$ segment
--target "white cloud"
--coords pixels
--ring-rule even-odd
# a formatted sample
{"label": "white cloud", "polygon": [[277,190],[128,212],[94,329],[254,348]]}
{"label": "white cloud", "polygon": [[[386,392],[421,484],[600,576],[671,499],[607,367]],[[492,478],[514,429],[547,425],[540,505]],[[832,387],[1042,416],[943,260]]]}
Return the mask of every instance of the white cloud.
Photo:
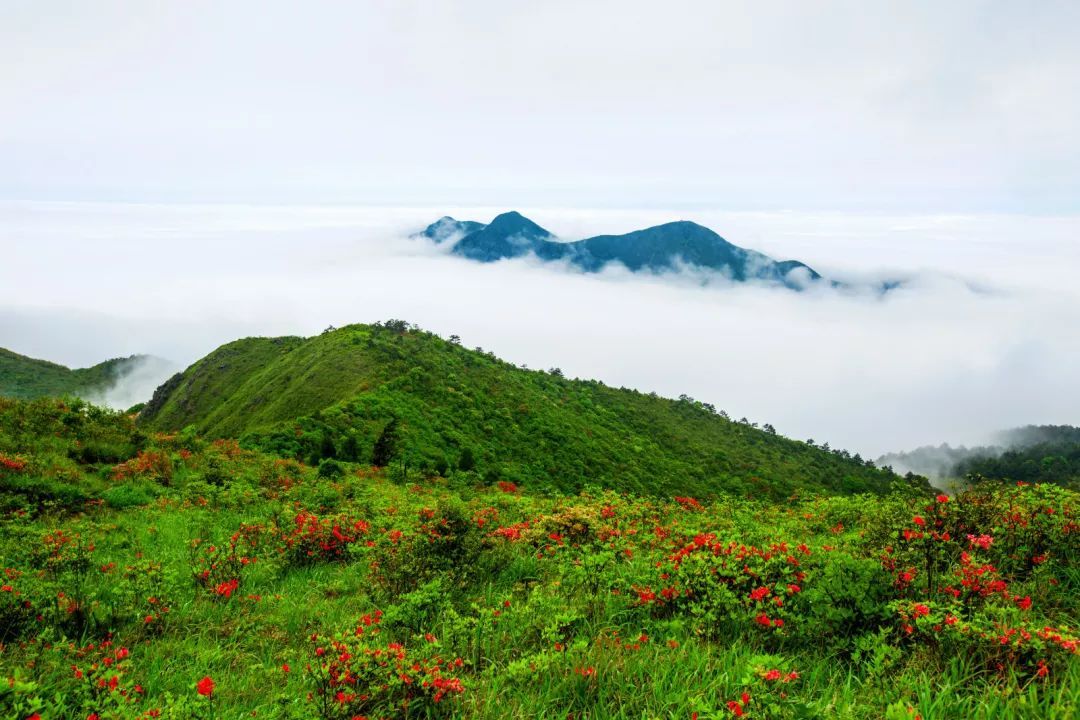
{"label": "white cloud", "polygon": [[[740,416],[774,424],[784,434],[823,441],[873,457],[884,451],[944,441],[974,445],[1001,428],[1028,423],[1074,423],[1080,378],[1074,358],[1080,357],[1080,293],[1073,279],[1080,262],[1080,218],[1003,216],[888,216],[835,214],[608,211],[521,208],[529,217],[564,238],[625,231],[683,217],[711,226],[733,242],[780,257],[801,259],[827,275],[876,276],[895,269],[915,277],[909,287],[881,298],[830,292],[797,293],[750,286],[700,285],[700,278],[633,276],[621,268],[590,276],[525,259],[482,265],[448,255],[445,248],[406,236],[444,214],[485,221],[504,208],[425,208],[154,206],[10,203],[0,206],[0,243],[7,249],[0,270],[0,347],[73,365],[88,365],[110,357],[147,351],[185,365],[231,339],[246,335],[315,334],[327,326],[399,317],[534,368],[561,367],[568,376],[591,377],[672,396],[686,393]],[[993,291],[972,292],[970,283]]]}

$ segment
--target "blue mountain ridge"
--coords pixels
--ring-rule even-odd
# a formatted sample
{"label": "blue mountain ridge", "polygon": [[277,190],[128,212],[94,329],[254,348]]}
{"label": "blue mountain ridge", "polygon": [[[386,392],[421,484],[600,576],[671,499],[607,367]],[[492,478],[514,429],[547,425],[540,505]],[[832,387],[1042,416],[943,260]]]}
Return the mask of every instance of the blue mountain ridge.
{"label": "blue mountain ridge", "polygon": [[603,235],[575,241],[560,241],[556,236],[516,211],[499,214],[488,224],[471,221],[460,221],[448,216],[439,219],[417,234],[438,243],[452,242],[452,253],[475,261],[490,262],[532,254],[545,261],[563,260],[586,272],[597,272],[610,263],[619,262],[633,272],[664,272],[687,265],[718,271],[735,282],[762,281],[801,290],[824,279],[820,274],[802,262],[795,260],[777,261],[762,253],[736,246],[708,228],[690,221],[676,221],[620,235]]}

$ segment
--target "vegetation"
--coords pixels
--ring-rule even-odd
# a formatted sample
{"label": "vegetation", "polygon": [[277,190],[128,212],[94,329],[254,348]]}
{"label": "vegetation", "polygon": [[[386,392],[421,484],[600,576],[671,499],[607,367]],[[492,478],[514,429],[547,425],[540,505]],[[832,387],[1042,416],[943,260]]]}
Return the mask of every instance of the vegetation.
{"label": "vegetation", "polygon": [[[205,436],[241,438],[241,445],[316,465],[323,459],[411,468],[428,475],[470,471],[489,483],[502,480],[541,490],[575,492],[591,485],[644,494],[694,494],[709,498],[724,493],[742,496],[786,498],[796,493],[886,492],[897,477],[856,456],[781,437],[768,424],[761,429],[746,420],[734,421],[710,405],[686,397],[670,400],[597,382],[566,379],[560,371],[528,371],[395,320],[384,324],[347,326],[312,338],[251,338],[224,345],[163,386],[139,416],[142,427],[171,432],[190,426]],[[391,453],[378,452],[379,440],[390,423],[396,432]]]}
{"label": "vegetation", "polygon": [[966,478],[1063,484],[1072,487],[1080,486],[1080,428],[1064,425],[1032,426],[1013,429],[1000,434],[999,444],[975,447],[927,446],[909,452],[889,454],[879,459],[879,463],[908,468],[919,474],[944,480],[960,480]]}
{"label": "vegetation", "polygon": [[55,363],[31,358],[0,348],[0,396],[30,399],[47,396],[80,395],[99,393],[108,390],[128,369],[141,360],[143,356],[134,356],[109,360],[87,368],[74,370]]}
{"label": "vegetation", "polygon": [[963,476],[981,476],[989,479],[1034,482],[1054,482],[1080,488],[1080,428],[1068,426],[1030,426],[1013,431],[1018,443],[1014,446],[997,453],[970,457],[958,464],[957,473]]}
{"label": "vegetation", "polygon": [[[257,718],[334,720],[455,717],[694,718],[1073,718],[1080,710],[1076,492],[1059,486],[992,483],[949,497],[898,480],[887,495],[703,498],[587,488],[559,496],[467,470],[425,476],[415,464],[382,469],[340,458],[311,465],[194,432],[146,433],[128,416],[73,401],[0,401],[0,663],[0,718],[62,720]],[[671,423],[684,417],[687,448],[715,425],[765,442],[766,433],[719,421],[696,406],[518,372],[483,356],[450,350],[426,336],[355,330],[333,338],[376,337],[372,358],[389,349],[457,358],[455,387],[478,391],[495,374],[578,409],[591,399],[598,419],[614,412],[609,395]],[[401,411],[396,426],[383,421],[375,438],[388,453],[400,442],[418,444],[413,416]],[[491,466],[493,445],[475,444],[477,467]],[[793,442],[822,460],[831,454]]]}

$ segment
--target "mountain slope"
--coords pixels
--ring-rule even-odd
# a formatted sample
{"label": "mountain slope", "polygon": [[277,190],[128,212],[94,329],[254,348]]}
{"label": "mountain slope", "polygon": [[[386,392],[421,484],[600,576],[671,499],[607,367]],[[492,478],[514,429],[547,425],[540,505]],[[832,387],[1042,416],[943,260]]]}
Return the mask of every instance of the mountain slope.
{"label": "mountain slope", "polygon": [[970,447],[954,447],[947,444],[921,447],[911,451],[884,455],[878,460],[878,464],[894,466],[902,471],[910,470],[934,479],[959,480],[970,475],[998,481],[1021,481],[1031,483],[1054,483],[1073,487],[1080,486],[1080,428],[1066,425],[1029,425],[998,433],[993,445]]}
{"label": "mountain slope", "polygon": [[147,360],[149,356],[139,355],[108,360],[88,368],[74,369],[52,362],[28,357],[0,348],[0,396],[30,399],[46,396],[76,395],[81,396],[105,392],[120,378],[143,361]]}
{"label": "mountain slope", "polygon": [[597,272],[611,262],[621,263],[632,271],[661,272],[688,265],[719,271],[734,281],[759,280],[799,289],[822,279],[821,275],[803,263],[795,260],[777,261],[761,253],[736,246],[708,228],[689,221],[676,221],[620,235],[603,235],[570,242],[561,242],[551,233],[517,212],[511,211],[498,216],[487,225],[473,221],[458,221],[449,217],[441,218],[418,234],[439,243],[453,241],[452,253],[482,262],[489,262],[532,254],[544,260],[565,260],[587,272]]}
{"label": "mountain slope", "polygon": [[546,230],[520,214],[514,211],[501,214],[493,219],[491,223],[467,234],[454,245],[453,252],[468,258],[485,262],[508,257],[516,257],[552,243],[554,236]]}
{"label": "mountain slope", "polygon": [[781,497],[798,491],[847,492],[884,490],[895,477],[860,461],[735,422],[690,398],[674,401],[590,381],[567,380],[559,374],[523,370],[478,350],[469,350],[398,322],[372,326],[354,325],[310,338],[246,339],[220,348],[159,389],[139,420],[150,429],[172,430],[191,425],[208,435],[242,437],[244,444],[313,462],[328,458],[372,463],[376,446],[394,418],[400,436],[395,459],[445,475],[474,468],[485,479],[504,479],[536,488],[572,490],[593,484],[636,492],[711,495],[724,492]]}

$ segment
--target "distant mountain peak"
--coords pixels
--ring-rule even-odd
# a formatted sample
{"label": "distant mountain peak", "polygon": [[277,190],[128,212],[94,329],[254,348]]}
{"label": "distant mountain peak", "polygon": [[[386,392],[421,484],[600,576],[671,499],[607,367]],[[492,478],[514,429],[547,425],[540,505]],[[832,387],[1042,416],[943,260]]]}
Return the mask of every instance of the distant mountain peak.
{"label": "distant mountain peak", "polygon": [[496,216],[483,230],[501,233],[522,232],[537,237],[555,237],[551,233],[523,215],[516,211],[509,211]]}
{"label": "distant mountain peak", "polygon": [[490,262],[532,254],[544,261],[565,260],[587,272],[598,272],[610,263],[620,263],[633,272],[664,272],[690,266],[717,271],[734,282],[757,281],[802,290],[809,284],[823,279],[821,275],[798,260],[777,261],[761,253],[736,246],[711,229],[690,220],[677,220],[620,235],[604,235],[571,242],[561,242],[555,235],[514,209],[498,215],[488,224],[471,221],[459,221],[446,215],[428,226],[420,235],[439,243],[453,239],[452,253],[480,262]]}
{"label": "distant mountain peak", "polygon": [[439,244],[451,239],[457,240],[474,231],[483,228],[483,224],[472,221],[458,221],[449,215],[445,215],[429,225],[415,236],[425,237]]}

